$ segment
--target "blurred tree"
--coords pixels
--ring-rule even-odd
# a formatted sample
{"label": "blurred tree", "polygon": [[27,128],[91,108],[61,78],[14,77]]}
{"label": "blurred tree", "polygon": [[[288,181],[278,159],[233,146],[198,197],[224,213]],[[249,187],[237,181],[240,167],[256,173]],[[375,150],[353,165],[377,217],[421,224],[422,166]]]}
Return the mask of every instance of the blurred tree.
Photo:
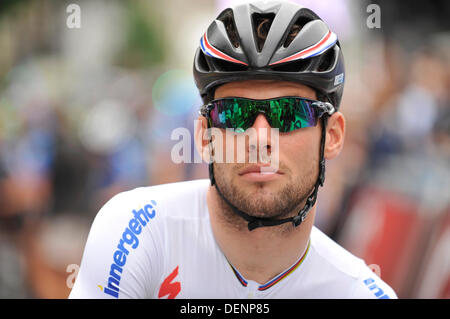
{"label": "blurred tree", "polygon": [[32,1],[33,0],[1,0],[0,3],[0,16],[7,13],[16,6],[20,4],[21,4]]}
{"label": "blurred tree", "polygon": [[138,1],[130,1],[123,5],[126,12],[127,27],[125,44],[117,59],[119,64],[129,68],[138,68],[146,66],[155,66],[163,63],[165,56],[165,46],[161,30],[163,24],[159,22],[156,13],[156,9],[154,9],[155,3],[144,4]]}

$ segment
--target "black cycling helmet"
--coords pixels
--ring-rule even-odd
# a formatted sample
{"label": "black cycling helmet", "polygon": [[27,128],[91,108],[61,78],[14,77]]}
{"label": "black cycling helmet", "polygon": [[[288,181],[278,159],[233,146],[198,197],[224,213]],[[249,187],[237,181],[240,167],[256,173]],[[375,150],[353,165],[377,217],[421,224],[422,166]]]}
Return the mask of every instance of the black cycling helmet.
{"label": "black cycling helmet", "polygon": [[229,82],[254,79],[273,79],[298,82],[314,88],[319,96],[325,96],[338,110],[343,92],[344,82],[344,62],[339,42],[336,36],[329,28],[314,12],[295,3],[282,1],[268,1],[242,4],[224,10],[219,15],[210,25],[200,41],[200,45],[196,52],[194,60],[194,78],[203,100],[206,103],[213,99],[214,91],[217,86]]}

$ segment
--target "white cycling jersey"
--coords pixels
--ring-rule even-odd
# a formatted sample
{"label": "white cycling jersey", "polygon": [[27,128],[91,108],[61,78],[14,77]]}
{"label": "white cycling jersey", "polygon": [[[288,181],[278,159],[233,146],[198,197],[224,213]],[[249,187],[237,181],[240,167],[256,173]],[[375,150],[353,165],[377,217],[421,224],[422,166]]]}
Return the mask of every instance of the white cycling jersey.
{"label": "white cycling jersey", "polygon": [[139,188],[116,195],[100,210],[91,227],[78,276],[69,298],[380,298],[396,298],[395,292],[365,265],[364,261],[354,256],[329,238],[318,229],[313,227],[307,249],[297,262],[267,283],[261,284],[244,278],[229,263],[216,242],[212,232],[206,198],[209,179]]}

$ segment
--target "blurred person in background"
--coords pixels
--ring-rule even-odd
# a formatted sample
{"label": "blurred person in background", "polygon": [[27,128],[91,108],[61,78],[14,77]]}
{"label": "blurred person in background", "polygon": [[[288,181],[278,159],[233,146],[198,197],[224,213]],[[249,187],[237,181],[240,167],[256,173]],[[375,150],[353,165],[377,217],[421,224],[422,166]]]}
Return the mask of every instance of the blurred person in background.
{"label": "blurred person in background", "polygon": [[27,281],[28,297],[35,298],[67,298],[73,285],[73,281],[78,271],[81,255],[88,232],[88,219],[73,213],[65,212],[57,215],[43,218],[33,224],[33,228],[30,228],[25,231],[21,240],[21,247],[22,257],[26,266],[24,270],[24,277]]}
{"label": "blurred person in background", "polygon": [[[371,60],[363,74],[374,75],[363,79],[373,89],[366,93],[370,98],[366,100],[371,107],[363,139],[366,156],[355,184],[349,186],[334,225],[334,237],[353,253],[374,264],[381,272],[382,278],[389,282],[399,295],[404,298],[427,295],[431,298],[441,298],[449,294],[447,283],[450,279],[448,268],[448,253],[437,257],[439,248],[448,245],[448,213],[450,206],[449,188],[450,168],[446,150],[449,146],[444,129],[450,101],[449,96],[449,48],[450,43],[449,24],[445,12],[449,13],[449,3],[445,1],[430,3],[411,1],[407,7],[398,2],[376,1],[383,11],[382,26],[377,40],[379,56]],[[428,288],[430,284],[435,286],[434,293]],[[428,285],[426,279],[435,277]]]}
{"label": "blurred person in background", "polygon": [[[70,290],[66,281],[72,273],[67,270],[68,265],[80,265],[82,246],[76,244],[85,242],[83,222],[91,219],[109,197],[133,185],[147,185],[151,180],[174,181],[184,178],[184,169],[181,164],[171,171],[173,177],[164,177],[165,163],[156,160],[171,137],[165,137],[163,145],[151,147],[156,139],[146,128],[159,113],[151,109],[152,99],[148,89],[159,71],[157,67],[148,69],[149,65],[161,63],[162,49],[159,39],[149,40],[154,29],[148,22],[153,20],[141,14],[138,4],[83,2],[83,30],[71,30],[66,27],[66,2],[57,2],[24,0],[20,1],[1,1],[0,8],[0,69],[5,76],[1,81],[0,119],[0,298],[66,298]],[[116,38],[128,41],[128,47],[119,47],[108,35],[120,26],[126,31],[115,33]],[[147,67],[143,72],[135,67]],[[90,50],[77,50],[82,46]],[[152,156],[147,155],[146,150],[150,150]]]}

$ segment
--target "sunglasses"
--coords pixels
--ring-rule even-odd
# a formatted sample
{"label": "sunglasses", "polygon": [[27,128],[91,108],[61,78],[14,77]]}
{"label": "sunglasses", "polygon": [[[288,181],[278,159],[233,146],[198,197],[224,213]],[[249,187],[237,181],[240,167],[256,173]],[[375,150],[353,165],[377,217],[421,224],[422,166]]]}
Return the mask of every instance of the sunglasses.
{"label": "sunglasses", "polygon": [[259,114],[263,114],[272,128],[277,128],[281,132],[291,132],[297,129],[316,126],[319,118],[326,114],[331,115],[335,110],[332,104],[325,102],[298,97],[282,97],[264,100],[258,100],[236,97],[230,97],[228,98],[216,99],[205,105],[200,109],[200,114],[207,118],[209,127],[224,128],[231,128],[238,132],[243,132],[252,126],[256,118]]}

